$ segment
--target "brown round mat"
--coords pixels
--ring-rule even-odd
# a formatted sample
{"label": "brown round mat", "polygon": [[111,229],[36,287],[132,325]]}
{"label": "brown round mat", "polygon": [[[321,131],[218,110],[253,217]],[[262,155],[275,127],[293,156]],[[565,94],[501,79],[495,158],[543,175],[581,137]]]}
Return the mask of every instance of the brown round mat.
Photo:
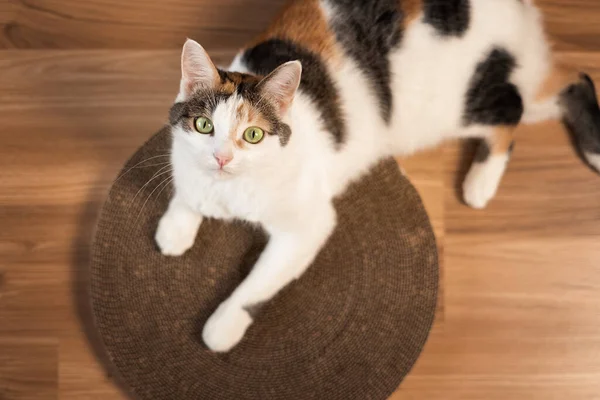
{"label": "brown round mat", "polygon": [[163,258],[152,241],[158,220],[167,206],[170,187],[160,193],[161,176],[143,187],[161,167],[165,158],[150,158],[168,153],[170,134],[164,129],[147,142],[129,161],[123,171],[135,166],[114,184],[100,218],[93,248],[91,271],[93,308],[96,324],[109,355],[123,381],[137,398],[145,400],[231,399],[276,400],[344,400],[385,399],[395,390],[416,360],[426,340],[434,316],[438,275],[437,254],[434,236],[419,196],[392,159],[381,163],[367,176],[351,186],[347,193],[336,202],[339,224],[329,242],[306,273],[258,311],[255,321],[240,344],[229,353],[217,354],[205,349],[200,335],[204,323],[220,302],[228,296],[248,272],[266,240],[260,231],[243,224],[231,224],[205,219],[193,248],[181,258]]}

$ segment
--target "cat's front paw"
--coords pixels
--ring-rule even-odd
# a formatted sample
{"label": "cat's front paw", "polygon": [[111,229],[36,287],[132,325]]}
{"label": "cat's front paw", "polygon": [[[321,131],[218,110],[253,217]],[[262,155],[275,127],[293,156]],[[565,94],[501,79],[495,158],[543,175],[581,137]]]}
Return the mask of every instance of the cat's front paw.
{"label": "cat's front paw", "polygon": [[208,320],[204,326],[202,336],[204,342],[210,350],[217,352],[226,352],[230,350],[241,341],[246,331],[253,321],[248,312],[244,310],[241,306],[227,302],[223,302],[217,309]]}
{"label": "cat's front paw", "polygon": [[481,209],[485,208],[496,192],[496,189],[492,183],[487,181],[483,178],[470,174],[465,181],[463,185],[463,193],[464,201],[471,207],[475,209]]}
{"label": "cat's front paw", "polygon": [[183,218],[171,212],[167,212],[160,220],[155,237],[155,240],[162,254],[169,256],[180,256],[193,246],[200,223],[197,218]]}
{"label": "cat's front paw", "polygon": [[489,160],[485,163],[474,163],[466,177],[463,186],[463,196],[466,203],[473,208],[478,209],[484,209],[490,201],[495,195],[498,189],[506,164],[507,156],[496,156],[498,159]]}

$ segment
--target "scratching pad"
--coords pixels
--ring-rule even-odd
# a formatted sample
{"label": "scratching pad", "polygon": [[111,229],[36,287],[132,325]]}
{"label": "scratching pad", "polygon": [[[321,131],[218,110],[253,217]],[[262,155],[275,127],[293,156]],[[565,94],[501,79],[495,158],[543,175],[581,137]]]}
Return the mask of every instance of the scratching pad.
{"label": "scratching pad", "polygon": [[309,400],[385,400],[398,386],[415,362],[426,340],[434,317],[438,276],[437,252],[434,235],[419,196],[392,159],[384,161],[348,189],[335,203],[338,216],[338,227],[313,264],[300,279],[291,284],[257,311],[254,322],[239,345],[227,353],[213,353],[206,348],[201,339],[203,325],[219,303],[226,299],[246,276],[266,243],[266,238],[260,229],[246,224],[207,219],[202,224],[194,247],[180,258],[163,257],[158,251],[153,239],[158,220],[166,209],[172,189],[158,185],[169,173],[157,177],[144,187],[160,169],[170,146],[170,132],[165,128],[148,141],[129,161],[111,190],[98,223],[91,264],[91,293],[95,321],[108,353],[122,381],[130,388],[134,398],[145,400]]}

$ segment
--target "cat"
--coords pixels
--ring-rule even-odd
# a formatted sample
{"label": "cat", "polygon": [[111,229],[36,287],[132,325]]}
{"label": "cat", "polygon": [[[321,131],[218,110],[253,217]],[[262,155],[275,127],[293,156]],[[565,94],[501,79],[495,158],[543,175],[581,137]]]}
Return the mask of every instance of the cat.
{"label": "cat", "polygon": [[484,208],[495,194],[509,160],[516,126],[552,119],[564,119],[571,128],[582,155],[591,166],[600,170],[600,113],[593,83],[587,75],[574,76],[554,62],[540,13],[531,0],[300,0],[291,2],[264,34],[238,53],[228,70],[217,68],[201,45],[189,39],[184,45],[181,60],[182,76],[178,95],[169,115],[172,138],[171,160],[175,190],[167,210],[159,222],[155,239],[163,255],[180,256],[193,245],[203,217],[244,220],[263,226],[270,240],[249,275],[209,318],[203,329],[203,340],[209,349],[224,353],[238,344],[253,321],[248,309],[271,299],[284,287],[304,273],[336,227],[336,214],[331,201],[383,157],[411,154],[449,139],[478,138],[481,143],[463,186],[465,203],[475,208]]}

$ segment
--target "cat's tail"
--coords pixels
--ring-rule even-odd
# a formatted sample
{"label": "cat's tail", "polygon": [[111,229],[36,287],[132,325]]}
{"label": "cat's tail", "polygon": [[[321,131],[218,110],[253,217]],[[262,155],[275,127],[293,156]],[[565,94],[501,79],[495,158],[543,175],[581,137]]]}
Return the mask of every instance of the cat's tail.
{"label": "cat's tail", "polygon": [[549,79],[550,83],[543,89],[548,93],[543,93],[539,100],[525,107],[525,111],[522,120],[525,125],[550,120],[561,120],[571,133],[574,142],[582,158],[600,174],[600,109],[594,83],[587,74],[581,73],[577,79],[568,79],[564,73],[557,73]]}

